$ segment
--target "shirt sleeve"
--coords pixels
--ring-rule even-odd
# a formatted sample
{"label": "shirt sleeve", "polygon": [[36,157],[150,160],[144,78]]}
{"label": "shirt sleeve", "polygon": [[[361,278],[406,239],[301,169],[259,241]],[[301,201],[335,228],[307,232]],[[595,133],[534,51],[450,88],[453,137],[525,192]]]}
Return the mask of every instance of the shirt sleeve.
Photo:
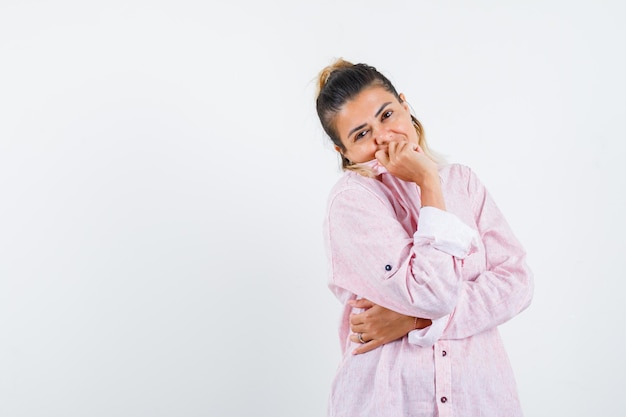
{"label": "shirt sleeve", "polygon": [[435,344],[436,341],[440,339],[445,329],[449,319],[449,314],[443,317],[432,321],[431,325],[422,329],[417,329],[408,333],[408,343],[421,347],[429,347]]}
{"label": "shirt sleeve", "polygon": [[485,269],[473,280],[462,281],[460,292],[455,308],[441,339],[456,339],[465,338],[482,332],[505,322],[529,306],[533,292],[533,275],[526,262],[526,253],[488,192],[472,171],[468,183],[468,192],[472,202],[472,209],[485,253]]}
{"label": "shirt sleeve", "polygon": [[[420,228],[415,234],[416,238],[428,240],[432,243],[434,247],[459,259],[464,259],[472,250],[475,246],[478,238],[478,233],[464,223],[457,217],[445,211],[432,207],[422,207],[420,214]],[[450,314],[441,318],[433,320],[430,326],[408,332],[408,342],[419,347],[431,347],[441,337],[448,323]]]}
{"label": "shirt sleeve", "polygon": [[460,220],[458,217],[450,213],[434,207],[426,206],[421,209],[420,214],[420,226],[414,235],[415,239],[430,243],[434,248],[451,255],[459,259],[465,258],[475,246],[478,238],[478,233]]}
{"label": "shirt sleeve", "polygon": [[465,256],[471,251],[474,235],[472,229],[463,223],[455,215],[430,207],[422,208],[418,230],[415,234],[409,234],[399,222],[394,208],[389,201],[364,187],[353,186],[338,193],[331,199],[326,224],[326,243],[331,269],[330,287],[338,297],[345,296],[345,291],[349,291],[402,314],[424,318],[437,319],[451,313],[457,303],[462,283],[460,263],[451,253],[459,257]]}

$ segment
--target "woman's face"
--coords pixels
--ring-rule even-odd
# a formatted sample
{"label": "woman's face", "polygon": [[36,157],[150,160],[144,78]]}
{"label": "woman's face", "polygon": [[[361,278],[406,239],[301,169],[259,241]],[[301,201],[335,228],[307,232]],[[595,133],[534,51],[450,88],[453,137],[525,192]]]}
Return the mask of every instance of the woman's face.
{"label": "woman's face", "polygon": [[335,147],[337,151],[342,152],[344,156],[354,163],[366,162],[375,159],[375,153],[381,149],[386,151],[389,143],[393,141],[406,141],[417,144],[419,139],[412,121],[408,105],[403,94],[400,94],[401,102],[391,93],[379,86],[365,89],[352,100],[347,102],[336,115],[335,126],[345,149],[343,153],[339,147]]}

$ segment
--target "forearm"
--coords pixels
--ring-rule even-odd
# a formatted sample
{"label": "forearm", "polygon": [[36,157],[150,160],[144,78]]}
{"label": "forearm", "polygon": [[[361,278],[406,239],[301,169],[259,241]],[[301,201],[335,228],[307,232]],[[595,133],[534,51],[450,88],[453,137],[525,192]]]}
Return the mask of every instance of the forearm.
{"label": "forearm", "polygon": [[525,263],[521,259],[517,265],[506,272],[485,271],[474,280],[464,282],[458,302],[442,338],[447,339],[459,339],[469,337],[495,327],[509,320],[528,307],[532,299],[534,283],[532,273]]}
{"label": "forearm", "polygon": [[421,187],[420,188],[421,195],[420,195],[422,207],[428,206],[437,208],[445,211],[446,209],[444,198],[440,183],[439,176],[436,177],[417,185]]}
{"label": "forearm", "polygon": [[[337,202],[333,207],[328,225],[327,248],[332,268],[330,286],[336,294],[347,291],[369,299],[378,304],[412,317],[437,318],[451,313],[456,305],[461,283],[460,261],[456,258],[465,256],[471,249],[476,235],[475,231],[451,214],[432,207],[424,207],[420,214],[420,228],[411,236],[407,236],[405,229],[400,229],[395,218],[386,222],[379,208],[371,220],[355,221],[360,207],[345,207]],[[372,240],[371,235],[381,235],[380,239]]]}
{"label": "forearm", "polygon": [[[478,235],[475,230],[457,216],[436,207],[424,206],[419,212],[419,227],[409,235],[408,229],[415,227],[406,220],[399,221],[397,211],[386,192],[352,183],[331,196],[325,228],[326,248],[331,267],[330,287],[338,296],[345,291],[371,300],[380,305],[409,316],[435,319],[451,313],[456,306],[461,286],[461,259],[473,250]],[[438,191],[430,196],[443,200]],[[439,177],[435,183],[440,187]]]}
{"label": "forearm", "polygon": [[468,194],[471,198],[471,207],[476,227],[480,234],[482,245],[479,245],[478,251],[466,258],[464,267],[466,278],[462,285],[457,305],[443,337],[456,339],[468,337],[504,323],[522,311],[530,304],[533,293],[533,274],[526,262],[526,253],[494,201],[475,175],[471,174],[468,183]]}
{"label": "forearm", "polygon": [[378,347],[409,335],[409,342],[411,342],[411,336],[415,336],[420,340],[425,340],[428,333],[428,328],[432,322],[431,320],[404,315],[373,303],[370,300],[364,299],[355,300],[349,301],[349,305],[356,309],[364,309],[364,311],[350,315],[350,329],[352,333],[350,337],[352,342],[362,344],[353,351],[354,354],[365,353]]}

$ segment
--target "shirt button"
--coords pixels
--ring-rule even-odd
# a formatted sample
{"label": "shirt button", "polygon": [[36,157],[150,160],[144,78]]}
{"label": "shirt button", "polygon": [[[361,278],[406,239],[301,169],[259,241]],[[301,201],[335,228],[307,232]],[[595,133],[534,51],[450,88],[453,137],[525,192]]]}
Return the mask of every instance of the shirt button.
{"label": "shirt button", "polygon": [[443,396],[445,397],[441,397],[440,401],[443,403],[446,403],[447,401],[447,397]]}
{"label": "shirt button", "polygon": [[443,352],[442,350],[442,356],[444,356],[444,358],[447,354],[448,353],[444,350]]}
{"label": "shirt button", "polygon": [[386,265],[385,268],[386,271],[390,271],[392,269],[391,265]]}

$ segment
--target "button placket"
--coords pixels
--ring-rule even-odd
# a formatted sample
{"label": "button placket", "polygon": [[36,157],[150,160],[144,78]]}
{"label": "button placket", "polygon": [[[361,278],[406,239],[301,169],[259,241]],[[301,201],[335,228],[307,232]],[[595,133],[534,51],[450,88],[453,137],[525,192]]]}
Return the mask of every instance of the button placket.
{"label": "button placket", "polygon": [[438,341],[435,345],[435,383],[436,397],[438,401],[438,412],[440,417],[452,417],[453,408],[450,405],[452,389],[451,372],[451,361],[447,349],[447,345],[445,341]]}

